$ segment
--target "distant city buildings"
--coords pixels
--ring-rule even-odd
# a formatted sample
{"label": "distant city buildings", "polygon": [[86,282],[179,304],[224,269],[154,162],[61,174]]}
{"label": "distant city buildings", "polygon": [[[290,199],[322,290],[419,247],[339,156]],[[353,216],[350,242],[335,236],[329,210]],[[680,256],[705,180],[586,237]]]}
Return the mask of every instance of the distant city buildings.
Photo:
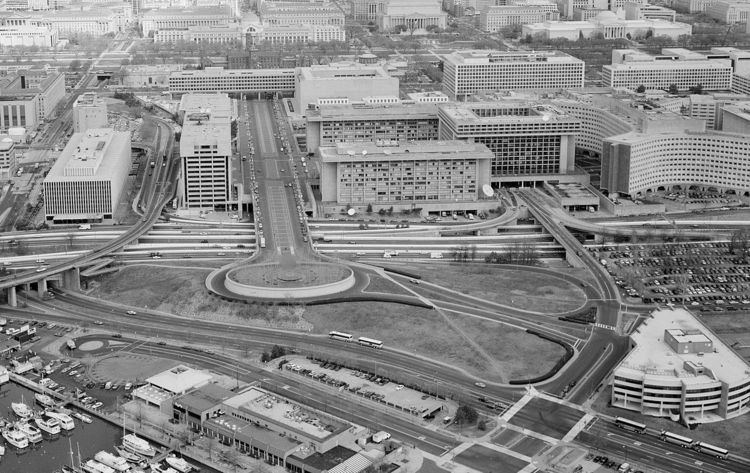
{"label": "distant city buildings", "polygon": [[183,207],[194,208],[226,209],[231,196],[231,174],[230,159],[232,155],[231,136],[231,123],[233,115],[232,102],[227,94],[183,94],[179,109],[182,123],[182,131],[180,143],[181,177],[181,203]]}
{"label": "distant city buildings", "polygon": [[144,36],[150,36],[161,30],[180,29],[187,29],[188,27],[199,26],[203,27],[225,25],[231,24],[235,22],[235,18],[228,7],[224,6],[216,7],[206,7],[176,8],[176,7],[145,11],[141,15],[140,23],[143,31]]}
{"label": "distant city buildings", "polygon": [[261,6],[259,11],[262,22],[266,25],[286,25],[290,26],[303,25],[334,26],[344,27],[345,21],[345,16],[343,12],[335,3],[299,2],[264,2]]}
{"label": "distant city buildings", "polygon": [[171,43],[183,41],[193,43],[222,44],[244,46],[246,37],[245,32],[242,26],[238,24],[220,24],[216,25],[203,25],[189,26],[185,28],[160,29],[154,33],[154,43]]}
{"label": "distant city buildings", "polygon": [[409,31],[413,31],[426,28],[432,26],[444,29],[447,24],[447,13],[442,11],[440,0],[387,0],[378,5],[379,13],[376,14],[376,22],[381,31],[389,31],[398,26],[403,26]]}
{"label": "distant city buildings", "polygon": [[151,87],[169,87],[169,79],[172,73],[181,71],[184,67],[180,64],[156,64],[154,65],[130,65],[124,67],[123,86],[132,88]]}
{"label": "distant city buildings", "polygon": [[41,48],[52,48],[58,43],[58,36],[57,31],[45,26],[33,26],[29,25],[15,26],[8,26],[4,25],[0,27],[0,46],[4,47],[27,46],[27,47],[34,46]]}
{"label": "distant city buildings", "polygon": [[228,70],[218,67],[208,67],[202,70],[187,70],[175,71],[171,73],[168,80],[170,92],[177,93],[202,92],[233,92],[278,93],[291,95],[295,91],[296,78],[295,69],[238,69]]}
{"label": "distant city buildings", "polygon": [[527,24],[523,26],[522,31],[523,37],[528,35],[534,38],[551,39],[563,38],[573,41],[583,38],[588,38],[600,34],[606,39],[624,38],[629,39],[642,39],[651,36],[666,36],[675,39],[683,35],[690,35],[692,31],[692,26],[688,24],[657,19],[619,19],[616,14],[610,11],[598,12],[594,18],[582,21],[546,21],[542,23]]}
{"label": "distant city buildings", "polygon": [[747,23],[750,18],[750,2],[744,1],[724,0],[720,0],[710,5],[706,6],[705,11],[706,15],[716,20],[726,24],[743,23]]}
{"label": "distant city buildings", "polygon": [[507,5],[490,6],[480,12],[479,26],[483,31],[490,32],[494,32],[506,27],[513,25],[520,25],[544,22],[550,20],[558,20],[560,15],[557,4],[544,0],[512,0]]}
{"label": "distant city buildings", "polygon": [[63,74],[38,70],[25,70],[12,75],[0,78],[0,131],[5,132],[12,127],[23,127],[29,130],[36,128],[40,122],[51,117],[58,105],[65,96],[65,86]]}
{"label": "distant city buildings", "polygon": [[46,222],[57,224],[112,221],[124,191],[131,164],[130,153],[130,132],[117,132],[109,128],[89,129],[82,133],[74,133],[43,182]]}
{"label": "distant city buildings", "polygon": [[16,167],[15,143],[13,139],[9,137],[0,138],[0,180],[5,180],[10,179],[14,172]]}
{"label": "distant city buildings", "polygon": [[583,87],[585,62],[569,55],[555,51],[458,51],[444,56],[443,92],[453,100],[463,100],[467,97],[478,93],[517,89],[565,89]]}
{"label": "distant city buildings", "polygon": [[625,20],[662,20],[672,22],[676,20],[676,11],[662,6],[629,1],[630,2],[625,3]]}
{"label": "distant city buildings", "polygon": [[634,347],[614,371],[611,399],[612,406],[635,411],[645,415],[660,417],[669,417],[690,424],[713,422],[733,418],[750,412],[750,366],[687,310],[674,308],[655,311],[631,336]]}
{"label": "distant city buildings", "polygon": [[346,40],[346,35],[345,31],[342,27],[334,25],[316,25],[298,24],[296,25],[255,25],[247,27],[247,36],[253,44],[267,43],[272,44],[303,43],[323,42],[338,41],[342,42]]}
{"label": "distant city buildings", "polygon": [[87,92],[80,95],[73,105],[73,128],[75,133],[82,133],[89,129],[96,128],[104,128],[108,126],[107,107],[107,103],[94,92]]}

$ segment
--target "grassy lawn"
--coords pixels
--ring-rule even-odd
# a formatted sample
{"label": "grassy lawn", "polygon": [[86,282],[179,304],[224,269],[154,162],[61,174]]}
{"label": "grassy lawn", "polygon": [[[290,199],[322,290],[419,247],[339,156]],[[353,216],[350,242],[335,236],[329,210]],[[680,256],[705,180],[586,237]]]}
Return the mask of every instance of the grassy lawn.
{"label": "grassy lawn", "polygon": [[491,265],[475,264],[421,264],[417,263],[408,266],[410,270],[420,274],[425,280],[460,292],[506,305],[531,311],[553,313],[572,310],[581,306],[585,301],[585,296],[581,289],[566,281],[540,273]]}
{"label": "grassy lawn", "polygon": [[703,424],[692,430],[685,427],[681,424],[668,419],[642,415],[636,412],[608,406],[611,395],[611,387],[604,388],[592,407],[595,411],[613,416],[621,416],[645,424],[649,427],[661,430],[667,430],[676,434],[707,442],[741,454],[746,453],[750,442],[750,416],[744,415],[725,421]]}
{"label": "grassy lawn", "polygon": [[389,280],[381,276],[374,274],[369,274],[370,282],[363,292],[369,292],[408,295],[411,294],[405,290],[400,286]]}
{"label": "grassy lawn", "polygon": [[428,459],[424,459],[421,467],[418,471],[418,473],[447,473],[447,470],[438,467],[433,461]]}
{"label": "grassy lawn", "polygon": [[482,472],[493,472],[514,473],[519,471],[529,464],[523,461],[511,456],[480,445],[474,445],[455,457],[456,462]]}

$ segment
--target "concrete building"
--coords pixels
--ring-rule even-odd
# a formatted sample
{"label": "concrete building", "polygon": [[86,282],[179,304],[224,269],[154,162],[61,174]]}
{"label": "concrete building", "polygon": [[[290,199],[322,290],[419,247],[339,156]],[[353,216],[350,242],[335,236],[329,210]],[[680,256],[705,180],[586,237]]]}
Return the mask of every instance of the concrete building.
{"label": "concrete building", "polygon": [[57,31],[45,26],[0,26],[0,46],[4,47],[25,46],[36,46],[40,48],[52,48],[57,44],[58,40]]}
{"label": "concrete building", "polygon": [[618,18],[616,14],[610,11],[604,11],[599,13],[593,18],[583,21],[546,21],[542,23],[527,24],[522,26],[522,35],[535,38],[548,39],[564,38],[572,41],[576,41],[581,38],[588,38],[601,33],[605,39],[615,39],[622,38],[633,39],[646,38],[650,36],[666,36],[675,39],[683,35],[690,35],[692,31],[692,26],[688,24],[657,19],[645,19],[631,20]]}
{"label": "concrete building", "polygon": [[0,131],[6,132],[10,127],[23,127],[29,130],[36,128],[40,122],[50,118],[58,105],[65,95],[64,75],[59,73],[49,73],[39,70],[25,70],[0,79]]}
{"label": "concrete building", "polygon": [[334,146],[321,146],[316,153],[321,165],[321,191],[323,203],[343,205],[389,205],[398,204],[415,206],[427,211],[439,210],[446,204],[476,202],[480,197],[482,186],[489,183],[491,153],[484,144],[461,141],[418,141],[399,144],[385,141],[378,143],[339,143]]}
{"label": "concrete building", "polygon": [[467,97],[478,93],[517,89],[566,89],[583,87],[585,62],[566,54],[556,51],[459,51],[444,56],[443,92],[453,100],[463,100]]}
{"label": "concrete building", "polygon": [[382,4],[382,12],[377,15],[377,24],[381,31],[389,31],[400,25],[406,27],[408,31],[413,31],[427,28],[429,26],[434,26],[444,29],[447,23],[447,13],[442,11],[440,0],[388,0]]}
{"label": "concrete building", "polygon": [[661,6],[629,1],[625,3],[624,7],[626,20],[662,20],[670,22],[674,22],[676,19],[676,11],[665,7]]}
{"label": "concrete building", "polygon": [[557,0],[558,8],[562,18],[573,19],[576,11],[585,10],[595,10],[599,12],[604,11],[609,9],[610,2],[607,0]]}
{"label": "concrete building", "polygon": [[750,136],[750,96],[747,101],[743,102],[724,105],[721,110],[722,122],[723,126],[722,130],[729,133],[739,134],[743,135]]}
{"label": "concrete building", "polygon": [[406,94],[409,100],[413,101],[417,103],[444,103],[450,101],[449,97],[443,93],[439,91],[428,91],[426,92],[411,92]]}
{"label": "concrete building", "polygon": [[165,29],[160,29],[154,33],[154,43],[172,43],[185,41],[194,43],[240,45],[244,46],[246,35],[244,29],[240,24],[231,24],[205,25],[190,26],[185,28]]}
{"label": "concrete building", "polygon": [[231,197],[231,172],[230,159],[232,155],[231,142],[231,124],[233,112],[231,100],[227,94],[188,94],[183,96],[179,109],[183,128],[180,143],[182,206],[192,208],[226,209],[227,203]]}
{"label": "concrete building", "polygon": [[296,105],[300,113],[304,113],[310,104],[316,104],[322,99],[327,99],[342,103],[359,100],[369,96],[382,96],[399,97],[399,80],[388,75],[382,67],[378,66],[363,65],[355,63],[337,63],[328,65],[318,65],[302,68],[297,68],[295,74],[295,89],[294,94]]}
{"label": "concrete building", "polygon": [[609,191],[637,196],[652,192],[690,185],[706,189],[732,190],[738,194],[750,195],[750,162],[747,158],[750,152],[750,137],[731,133],[711,132],[692,132],[684,131],[654,134],[630,133],[607,138],[603,145],[601,179],[601,187]]}
{"label": "concrete building", "polygon": [[145,87],[161,87],[165,88],[169,86],[169,79],[172,73],[180,71],[184,68],[181,64],[157,64],[155,65],[139,65],[125,66],[125,73],[123,77],[123,85],[126,87],[138,88]]}
{"label": "concrete building", "polygon": [[346,40],[346,32],[342,27],[334,25],[310,25],[299,24],[295,25],[261,25],[249,26],[247,30],[247,34],[252,44],[257,44],[268,43],[272,44],[303,43],[323,42],[338,41],[342,42]]}
{"label": "concrete building", "polygon": [[144,36],[148,36],[157,31],[163,29],[178,29],[187,28],[191,26],[205,26],[226,25],[235,22],[235,17],[227,6],[212,7],[171,8],[167,8],[155,10],[149,10],[142,13],[140,22]]}
{"label": "concrete building", "polygon": [[750,19],[750,2],[746,1],[720,0],[706,7],[705,12],[709,17],[726,24],[743,23],[748,23],[748,19]]}
{"label": "concrete building", "polygon": [[698,95],[690,95],[682,110],[685,115],[694,118],[705,120],[707,130],[722,130],[732,132],[737,132],[733,130],[724,130],[723,125],[724,109],[728,106],[744,102],[750,101],[750,95],[736,94],[726,94],[714,93],[716,94]]}
{"label": "concrete building", "polygon": [[123,193],[131,164],[130,153],[130,134],[126,132],[117,132],[109,128],[89,129],[82,133],[74,133],[44,180],[45,217],[48,223],[71,223],[108,221],[113,219]]}
{"label": "concrete building", "polygon": [[15,144],[12,138],[8,137],[0,138],[0,180],[4,181],[10,179],[15,171],[16,167]]}
{"label": "concrete building", "polygon": [[105,101],[93,92],[87,92],[80,95],[73,105],[73,124],[74,132],[78,133],[82,133],[89,129],[96,128],[106,128],[108,123],[107,116],[107,106]]}
{"label": "concrete building", "polygon": [[656,417],[668,417],[678,414],[679,420],[689,424],[696,424],[726,420],[750,412],[750,368],[747,363],[688,311],[683,309],[656,310],[630,337],[634,347],[613,373],[611,405]]}
{"label": "concrete building", "polygon": [[235,92],[278,93],[289,95],[295,91],[296,81],[296,74],[294,69],[239,69],[227,70],[216,67],[209,67],[202,70],[184,70],[171,73],[169,79],[169,91],[175,93],[206,92]]}
{"label": "concrete building", "polygon": [[412,141],[438,140],[438,122],[437,105],[430,103],[408,103],[400,102],[393,104],[366,104],[362,103],[318,106],[306,112],[306,145],[308,150],[315,151],[321,146],[331,146],[343,142],[372,142],[383,141],[405,143]]}
{"label": "concrete building", "polygon": [[574,171],[575,139],[581,128],[580,122],[575,118],[550,105],[540,104],[529,105],[526,101],[495,101],[497,102],[439,104],[440,140],[464,140],[482,143],[493,153],[489,177],[493,185],[516,185],[536,183],[552,180],[579,182],[583,177]]}
{"label": "concrete building", "polygon": [[603,66],[602,75],[603,84],[614,89],[629,89],[633,90],[643,85],[648,89],[659,89],[666,90],[672,85],[676,85],[679,90],[686,90],[700,84],[705,91],[726,91],[731,90],[733,70],[732,62],[728,59],[722,59],[710,58],[703,54],[697,53],[679,48],[669,48],[663,50],[661,55],[649,55],[633,50],[614,50],[612,64]]}
{"label": "concrete building", "polygon": [[382,15],[386,4],[387,0],[351,0],[352,8],[352,15],[354,20],[367,22],[369,21],[376,22],[379,15]]}
{"label": "concrete building", "polygon": [[558,20],[560,16],[557,4],[546,0],[536,1],[525,0],[521,1],[513,0],[508,4],[499,6],[490,6],[480,12],[479,28],[486,32],[495,32],[510,25],[521,25],[535,23],[539,23],[551,20]]}
{"label": "concrete building", "polygon": [[137,388],[132,391],[132,395],[134,399],[138,399],[148,404],[159,408],[163,412],[167,414],[171,414],[173,400],[178,396],[184,395],[187,392],[207,385],[214,378],[211,374],[205,371],[196,370],[183,365],[179,365],[146,379],[146,384]]}
{"label": "concrete building", "polygon": [[717,0],[673,0],[672,6],[677,10],[681,12],[690,13],[696,13],[705,12],[708,7],[719,1]]}
{"label": "concrete building", "polygon": [[315,25],[324,26],[329,25],[343,27],[345,22],[345,17],[343,13],[336,4],[327,2],[320,3],[314,2],[264,2],[260,9],[260,16],[263,23],[267,25]]}

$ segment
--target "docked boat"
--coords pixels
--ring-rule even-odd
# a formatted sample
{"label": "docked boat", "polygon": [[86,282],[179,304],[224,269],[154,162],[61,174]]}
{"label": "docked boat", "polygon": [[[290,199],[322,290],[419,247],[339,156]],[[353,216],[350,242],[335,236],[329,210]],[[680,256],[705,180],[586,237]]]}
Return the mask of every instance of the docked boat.
{"label": "docked boat", "polygon": [[4,366],[0,366],[0,385],[4,384],[10,381],[9,371]]}
{"label": "docked boat", "polygon": [[156,450],[145,440],[138,437],[134,434],[128,434],[123,437],[123,447],[128,450],[134,453],[148,457],[152,457],[156,455]]}
{"label": "docked boat", "polygon": [[46,408],[53,407],[55,404],[55,400],[49,396],[44,394],[38,393],[36,394],[35,395],[35,401],[43,407]]}
{"label": "docked boat", "polygon": [[0,457],[2,457],[5,453],[5,448],[4,446],[0,446]]}
{"label": "docked boat", "polygon": [[63,413],[51,411],[46,411],[45,415],[50,418],[53,418],[57,420],[60,426],[64,430],[69,431],[75,429],[75,424],[72,418],[68,415]]}
{"label": "docked boat", "polygon": [[14,413],[19,417],[23,419],[27,419],[33,416],[33,412],[23,401],[18,403],[11,403],[11,407]]}
{"label": "docked boat", "polygon": [[175,469],[181,473],[188,473],[194,469],[198,470],[194,466],[190,464],[182,458],[177,457],[173,455],[170,455],[165,458],[166,463],[171,467]]}
{"label": "docked boat", "polygon": [[42,442],[43,438],[40,429],[26,422],[18,422],[15,428],[26,436],[29,442],[34,443]]}
{"label": "docked boat", "polygon": [[155,473],[179,473],[174,469],[170,467],[163,467],[159,464],[157,463],[153,463],[149,465],[152,472]]}
{"label": "docked boat", "polygon": [[62,473],[76,473],[76,471],[71,467],[64,465],[61,468]]}
{"label": "docked boat", "polygon": [[48,434],[53,435],[59,434],[61,430],[59,423],[56,419],[52,418],[48,418],[44,419],[38,417],[33,420],[39,429]]}
{"label": "docked boat", "polygon": [[125,472],[130,470],[130,466],[124,457],[116,456],[106,451],[99,451],[94,457],[95,460],[103,464],[108,466],[116,471],[121,472]]}
{"label": "docked boat", "polygon": [[89,459],[83,464],[81,466],[84,472],[89,473],[115,473],[115,470],[105,465],[94,460]]}
{"label": "docked boat", "polygon": [[29,444],[28,439],[23,433],[17,430],[13,429],[5,429],[2,433],[3,438],[11,445],[17,448],[22,449],[28,447]]}
{"label": "docked boat", "polygon": [[91,417],[85,414],[78,412],[72,412],[71,416],[76,418],[87,424],[91,424],[93,421]]}
{"label": "docked boat", "polygon": [[121,446],[114,446],[115,451],[122,457],[126,459],[129,462],[133,463],[138,464],[143,461],[143,456],[139,455],[128,450]]}

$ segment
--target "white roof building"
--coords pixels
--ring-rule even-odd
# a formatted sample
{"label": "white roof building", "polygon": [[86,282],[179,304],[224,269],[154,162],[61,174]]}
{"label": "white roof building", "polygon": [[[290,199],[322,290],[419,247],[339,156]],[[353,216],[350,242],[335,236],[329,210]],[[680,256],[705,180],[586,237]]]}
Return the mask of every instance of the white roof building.
{"label": "white roof building", "polygon": [[627,38],[632,39],[642,38],[648,36],[667,36],[675,40],[682,35],[690,35],[692,31],[692,26],[688,24],[657,19],[646,19],[628,20],[620,18],[613,12],[605,10],[592,19],[584,21],[552,21],[523,25],[522,30],[522,35],[549,39],[564,38],[574,42],[582,37],[587,38],[597,33],[601,33],[605,39]]}
{"label": "white roof building", "polygon": [[181,395],[192,389],[202,386],[210,382],[214,378],[209,372],[200,371],[183,365],[179,365],[175,367],[146,379],[147,383],[162,390],[167,391],[175,395]]}

